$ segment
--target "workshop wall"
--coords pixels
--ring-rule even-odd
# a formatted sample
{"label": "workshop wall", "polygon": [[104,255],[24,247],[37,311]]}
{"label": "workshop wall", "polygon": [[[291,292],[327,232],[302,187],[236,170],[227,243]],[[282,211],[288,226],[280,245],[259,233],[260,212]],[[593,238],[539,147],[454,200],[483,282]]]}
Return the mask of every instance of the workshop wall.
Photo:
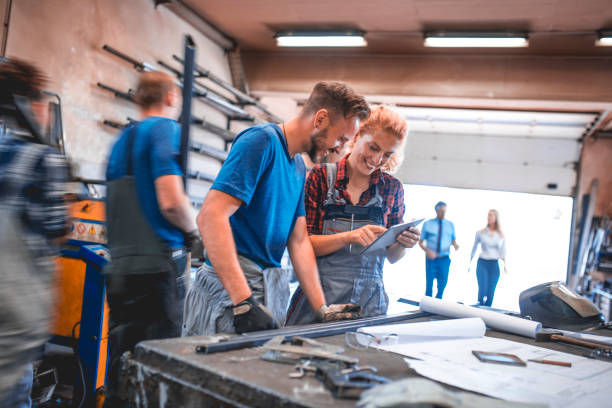
{"label": "workshop wall", "polygon": [[597,178],[599,182],[594,212],[594,216],[605,217],[612,217],[612,139],[608,138],[590,138],[584,142],[581,160],[580,185],[579,201],[582,199],[582,195],[590,192],[592,181]]}
{"label": "workshop wall", "polygon": [[[161,60],[180,69],[180,65],[172,60],[172,54],[183,55],[183,35],[191,33],[197,46],[197,63],[231,83],[227,57],[222,49],[164,7],[154,8],[152,0],[44,0],[13,0],[6,56],[25,59],[33,62],[44,70],[50,77],[49,89],[58,92],[63,100],[66,153],[75,166],[75,173],[85,178],[103,178],[109,150],[119,131],[101,124],[106,119],[124,123],[127,117],[138,118],[137,109],[131,102],[115,98],[112,94],[97,87],[95,83],[100,82],[123,91],[136,87],[138,72],[126,62],[101,49],[104,43],[138,60],[156,65]],[[225,115],[199,102],[194,102],[194,114],[224,128],[227,124]],[[190,167],[214,175],[222,164],[215,159],[193,154],[190,157]],[[219,137],[193,127],[193,140],[223,149],[225,144]],[[208,189],[210,183],[190,180],[189,195],[202,197]]]}
{"label": "workshop wall", "polygon": [[441,97],[583,101],[612,101],[612,57],[598,57],[471,55],[377,55],[375,59],[368,55],[323,53],[312,54],[296,51],[280,53],[242,52],[245,69],[251,91],[309,92],[313,84],[320,80],[334,80],[347,82],[359,92],[368,95],[399,95]]}

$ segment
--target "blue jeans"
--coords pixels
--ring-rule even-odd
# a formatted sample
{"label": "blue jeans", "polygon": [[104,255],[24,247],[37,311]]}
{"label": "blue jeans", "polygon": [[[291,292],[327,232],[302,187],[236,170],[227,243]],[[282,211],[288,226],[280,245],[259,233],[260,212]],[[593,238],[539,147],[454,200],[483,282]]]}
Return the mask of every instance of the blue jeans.
{"label": "blue jeans", "polygon": [[487,260],[478,258],[478,260],[476,272],[479,290],[478,291],[478,301],[480,305],[491,306],[493,301],[494,294],[500,275],[499,260]]}
{"label": "blue jeans", "polygon": [[4,408],[29,408],[32,406],[31,393],[33,382],[33,368],[32,364],[28,364],[23,369],[23,374],[15,385],[7,393],[7,395],[4,401],[0,401],[0,405]]}
{"label": "blue jeans", "polygon": [[449,270],[451,261],[449,256],[443,256],[433,259],[426,258],[426,289],[425,296],[432,296],[434,278],[437,281],[437,291],[436,298],[441,299],[448,280]]}

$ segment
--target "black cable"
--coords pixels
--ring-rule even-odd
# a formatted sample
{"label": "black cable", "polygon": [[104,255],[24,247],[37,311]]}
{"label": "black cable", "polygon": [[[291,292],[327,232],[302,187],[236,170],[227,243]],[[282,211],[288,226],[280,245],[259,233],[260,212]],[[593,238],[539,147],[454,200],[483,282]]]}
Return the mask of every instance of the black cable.
{"label": "black cable", "polygon": [[85,402],[87,391],[87,387],[82,364],[80,357],[78,353],[78,341],[75,334],[76,327],[81,324],[81,321],[77,321],[74,325],[72,329],[72,337],[74,341],[73,350],[75,354],[76,359],[80,374],[81,381],[82,387],[82,393],[81,400],[77,408],[82,408]]}

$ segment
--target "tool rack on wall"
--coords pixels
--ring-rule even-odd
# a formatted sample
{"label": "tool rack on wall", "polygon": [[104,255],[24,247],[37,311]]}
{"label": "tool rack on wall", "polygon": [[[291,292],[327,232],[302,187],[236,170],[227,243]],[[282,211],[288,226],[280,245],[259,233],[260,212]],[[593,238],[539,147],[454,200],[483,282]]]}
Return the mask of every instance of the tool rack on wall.
{"label": "tool rack on wall", "polygon": [[[254,98],[237,89],[208,70],[195,63],[195,56],[196,48],[190,36],[186,36],[184,46],[184,58],[172,54],[172,58],[179,67],[175,67],[162,60],[157,60],[157,65],[175,76],[177,85],[182,89],[183,107],[180,121],[182,126],[181,145],[181,160],[187,179],[213,182],[216,178],[203,169],[191,168],[188,164],[189,152],[212,158],[222,163],[227,157],[230,146],[236,134],[231,131],[232,123],[236,121],[252,124],[263,123],[259,116],[268,121],[280,123],[281,119],[277,117]],[[226,118],[226,124],[225,128],[212,123],[203,117],[196,117],[192,112],[192,101],[200,102],[222,113]],[[224,143],[224,151],[204,143],[192,141],[189,134],[191,126],[202,129],[220,138]],[[139,61],[108,45],[104,45],[102,49],[118,57],[132,65],[139,72],[161,70],[152,64],[143,61]],[[133,90],[122,91],[106,83],[98,82],[98,87],[112,93],[115,97],[135,103]],[[135,120],[128,117],[125,123],[107,119],[102,122],[105,126],[121,129]],[[190,202],[197,208],[201,207],[204,197],[190,196]],[[225,96],[211,88],[210,84],[228,92],[231,97]],[[259,113],[256,117],[243,108],[251,106]]]}

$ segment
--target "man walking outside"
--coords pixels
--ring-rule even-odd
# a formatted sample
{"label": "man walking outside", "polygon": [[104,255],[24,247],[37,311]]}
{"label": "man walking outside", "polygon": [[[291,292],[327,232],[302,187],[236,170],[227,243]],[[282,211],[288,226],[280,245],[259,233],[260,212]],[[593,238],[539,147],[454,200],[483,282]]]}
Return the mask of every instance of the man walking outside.
{"label": "man walking outside", "polygon": [[433,290],[433,281],[437,280],[437,289],[436,298],[442,298],[448,279],[450,264],[450,248],[452,244],[456,252],[459,248],[456,239],[454,224],[452,222],[445,219],[445,215],[447,204],[441,201],[435,204],[436,218],[428,220],[423,224],[420,243],[419,244],[426,254],[426,296],[432,296]]}

